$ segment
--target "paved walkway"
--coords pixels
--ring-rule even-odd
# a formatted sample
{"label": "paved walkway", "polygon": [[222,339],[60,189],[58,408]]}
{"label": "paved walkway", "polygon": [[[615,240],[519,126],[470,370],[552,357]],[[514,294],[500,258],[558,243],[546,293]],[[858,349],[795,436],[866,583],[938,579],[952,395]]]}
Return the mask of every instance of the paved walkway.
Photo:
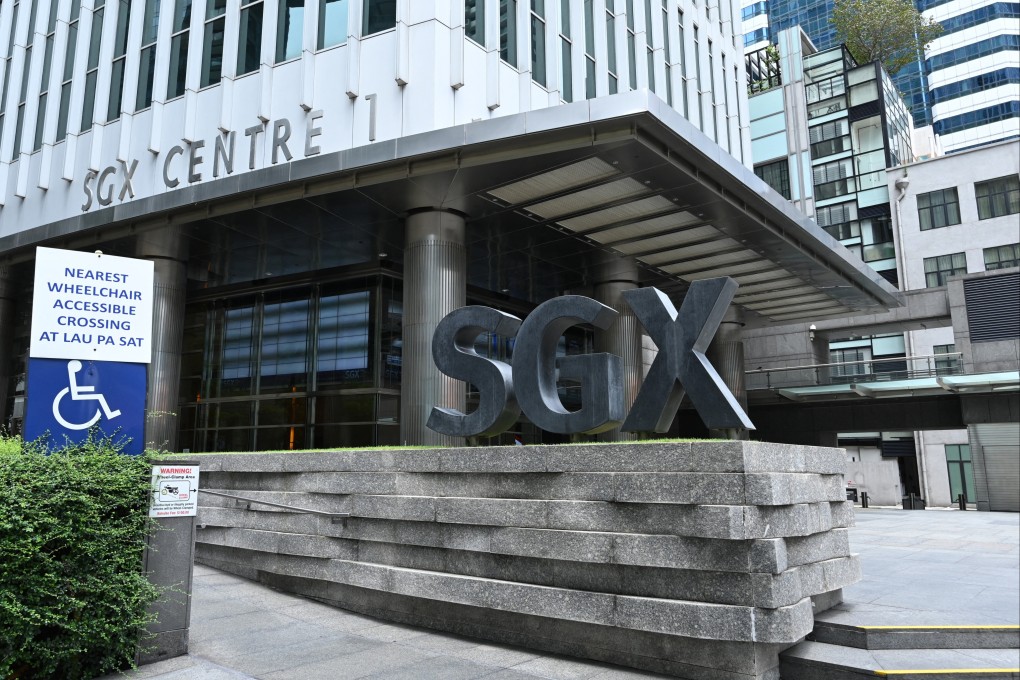
{"label": "paved walkway", "polygon": [[[526,680],[538,677],[560,680],[653,678],[661,676],[460,637],[377,620],[293,596],[199,565],[195,572],[190,654],[109,678],[151,678],[161,680],[290,680],[362,678],[461,680]],[[1020,616],[1020,515],[935,510],[914,511],[873,509],[857,511],[857,526],[851,533],[852,549],[863,557],[864,580],[845,591],[846,603],[830,615],[863,624],[964,624],[1017,623]]]}

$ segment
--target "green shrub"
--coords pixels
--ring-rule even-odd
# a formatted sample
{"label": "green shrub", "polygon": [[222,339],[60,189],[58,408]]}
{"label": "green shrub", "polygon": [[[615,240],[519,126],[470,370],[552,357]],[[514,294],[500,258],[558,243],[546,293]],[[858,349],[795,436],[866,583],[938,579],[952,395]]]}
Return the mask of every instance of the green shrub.
{"label": "green shrub", "polygon": [[111,440],[94,440],[49,452],[43,446],[0,436],[0,632],[0,678],[90,678],[132,665],[142,627],[153,620],[147,609],[160,593],[142,574],[142,556],[150,523],[148,517],[151,468],[150,456],[123,456]]}

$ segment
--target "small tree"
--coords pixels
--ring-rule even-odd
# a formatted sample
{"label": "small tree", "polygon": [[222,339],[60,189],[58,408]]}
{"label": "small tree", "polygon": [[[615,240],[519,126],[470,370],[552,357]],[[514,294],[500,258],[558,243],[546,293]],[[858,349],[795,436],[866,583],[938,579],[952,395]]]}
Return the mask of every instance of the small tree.
{"label": "small tree", "polygon": [[923,16],[914,6],[910,0],[836,0],[831,19],[840,40],[845,43],[850,52],[859,63],[863,64],[880,61],[891,76],[923,55],[923,50],[942,33],[942,27],[937,21]]}

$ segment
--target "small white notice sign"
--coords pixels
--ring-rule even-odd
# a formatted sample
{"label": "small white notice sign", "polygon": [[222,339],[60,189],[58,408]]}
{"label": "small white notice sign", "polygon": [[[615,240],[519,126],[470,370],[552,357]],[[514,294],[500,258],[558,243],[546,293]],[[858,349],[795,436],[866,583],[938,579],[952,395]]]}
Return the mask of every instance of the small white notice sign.
{"label": "small white notice sign", "polygon": [[199,465],[189,465],[169,464],[167,465],[155,465],[152,469],[152,500],[149,516],[157,518],[197,516],[198,497]]}
{"label": "small white notice sign", "polygon": [[154,264],[149,260],[37,247],[30,349],[30,357],[139,363],[151,363]]}

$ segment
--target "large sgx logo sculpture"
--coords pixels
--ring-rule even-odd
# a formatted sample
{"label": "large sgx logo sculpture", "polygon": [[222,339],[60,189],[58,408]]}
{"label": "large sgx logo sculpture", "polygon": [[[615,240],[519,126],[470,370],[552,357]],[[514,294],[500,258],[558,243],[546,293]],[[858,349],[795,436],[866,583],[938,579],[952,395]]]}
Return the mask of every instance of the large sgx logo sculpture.
{"label": "large sgx logo sculpture", "polygon": [[[431,346],[435,363],[442,373],[476,386],[481,397],[477,409],[467,414],[449,408],[433,407],[426,426],[442,434],[461,437],[494,436],[506,430],[518,420],[522,411],[537,427],[550,432],[596,434],[622,425],[623,432],[667,432],[686,391],[706,426],[713,429],[755,428],[705,354],[739,285],[732,279],[727,277],[692,282],[678,313],[666,295],[653,287],[625,291],[623,296],[659,350],[626,420],[622,359],[614,354],[602,353],[556,357],[557,341],[570,326],[586,323],[605,331],[619,314],[615,310],[592,299],[571,294],[542,302],[525,320],[485,306],[469,306],[455,310],[438,323]],[[512,365],[480,355],[473,348],[478,335],[487,332],[509,337],[516,336]],[[568,412],[557,394],[557,377],[581,383],[581,409]]]}

